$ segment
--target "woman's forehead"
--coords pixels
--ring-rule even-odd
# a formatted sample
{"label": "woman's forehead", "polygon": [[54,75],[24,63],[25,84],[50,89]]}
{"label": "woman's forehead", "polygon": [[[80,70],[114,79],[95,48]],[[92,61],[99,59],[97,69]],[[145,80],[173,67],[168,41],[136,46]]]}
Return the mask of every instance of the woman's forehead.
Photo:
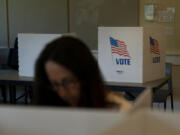
{"label": "woman's forehead", "polygon": [[45,65],[45,69],[47,74],[49,78],[49,79],[56,80],[61,80],[69,76],[73,76],[72,72],[63,66],[59,64],[58,64],[55,62],[51,61],[47,61]]}

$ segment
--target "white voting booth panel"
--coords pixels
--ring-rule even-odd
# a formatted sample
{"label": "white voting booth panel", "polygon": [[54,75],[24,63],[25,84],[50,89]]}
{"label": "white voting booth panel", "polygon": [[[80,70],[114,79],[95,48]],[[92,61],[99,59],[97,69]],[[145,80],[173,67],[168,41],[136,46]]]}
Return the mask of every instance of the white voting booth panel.
{"label": "white voting booth panel", "polygon": [[154,28],[132,27],[99,27],[98,32],[98,60],[100,68],[103,74],[106,81],[121,82],[131,82],[140,83],[158,79],[164,77],[165,75],[165,38],[163,29]]}
{"label": "white voting booth panel", "polygon": [[34,73],[34,68],[35,62],[43,48],[50,42],[57,38],[61,36],[60,34],[18,34],[18,52],[19,70],[19,75],[22,76],[33,77]]}
{"label": "white voting booth panel", "polygon": [[97,135],[179,135],[180,133],[180,127],[179,129],[180,121],[180,114],[178,113],[172,113],[162,112],[152,111],[142,110],[140,111],[135,113],[131,115],[130,115],[121,121],[116,125],[115,125],[109,129],[106,130],[100,134]]}
{"label": "white voting booth panel", "polygon": [[0,134],[3,135],[94,135],[99,133],[111,127],[113,126],[111,125],[117,124],[120,120],[126,116],[127,115],[119,112],[116,112],[100,110],[89,110],[71,109],[59,108],[61,109],[55,108],[48,108],[16,107],[2,107],[1,105],[0,110]]}

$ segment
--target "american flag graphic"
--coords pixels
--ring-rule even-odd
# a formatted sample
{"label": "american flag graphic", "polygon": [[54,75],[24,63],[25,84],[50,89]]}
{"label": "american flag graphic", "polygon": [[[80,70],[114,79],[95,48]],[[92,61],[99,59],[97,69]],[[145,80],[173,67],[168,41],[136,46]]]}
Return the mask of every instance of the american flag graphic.
{"label": "american flag graphic", "polygon": [[149,37],[150,43],[150,49],[151,53],[153,53],[159,55],[160,55],[159,46],[158,40],[154,39],[151,37]]}
{"label": "american flag graphic", "polygon": [[127,46],[126,46],[125,42],[118,40],[117,40],[112,37],[110,37],[110,41],[112,53],[115,53],[121,56],[128,57],[130,58],[130,56],[127,50]]}

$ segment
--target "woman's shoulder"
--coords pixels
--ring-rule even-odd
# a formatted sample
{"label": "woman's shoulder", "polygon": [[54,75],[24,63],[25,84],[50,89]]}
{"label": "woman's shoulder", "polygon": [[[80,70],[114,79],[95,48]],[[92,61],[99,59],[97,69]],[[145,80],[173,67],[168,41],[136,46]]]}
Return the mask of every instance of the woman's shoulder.
{"label": "woman's shoulder", "polygon": [[108,92],[107,95],[106,99],[108,104],[108,108],[109,107],[116,110],[123,112],[127,112],[131,109],[132,105],[130,102],[125,99],[123,93],[119,92]]}

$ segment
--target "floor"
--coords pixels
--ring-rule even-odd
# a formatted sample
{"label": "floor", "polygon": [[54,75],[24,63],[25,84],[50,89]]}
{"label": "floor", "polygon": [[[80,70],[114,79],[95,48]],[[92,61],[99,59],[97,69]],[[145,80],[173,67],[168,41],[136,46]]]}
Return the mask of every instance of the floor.
{"label": "floor", "polygon": [[[180,100],[175,100],[174,103],[174,112],[180,112]],[[153,109],[161,111],[164,111],[164,108],[163,104],[159,104],[155,103],[153,105]],[[169,99],[167,102],[167,107],[166,111],[171,111],[171,103]]]}

